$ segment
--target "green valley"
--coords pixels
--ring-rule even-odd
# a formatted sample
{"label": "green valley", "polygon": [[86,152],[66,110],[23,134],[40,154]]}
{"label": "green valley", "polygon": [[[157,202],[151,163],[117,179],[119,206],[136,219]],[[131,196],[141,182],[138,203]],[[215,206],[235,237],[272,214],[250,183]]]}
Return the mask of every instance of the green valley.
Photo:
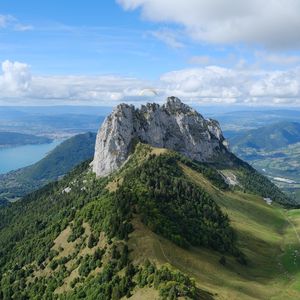
{"label": "green valley", "polygon": [[300,145],[299,141],[300,137],[300,124],[295,122],[281,122],[279,123],[272,124],[261,128],[240,133],[236,133],[233,137],[229,139],[231,146],[233,152],[244,160],[249,163],[261,173],[268,177],[273,182],[294,199],[299,202],[300,200],[300,184],[299,180],[300,176],[299,168],[300,156]]}

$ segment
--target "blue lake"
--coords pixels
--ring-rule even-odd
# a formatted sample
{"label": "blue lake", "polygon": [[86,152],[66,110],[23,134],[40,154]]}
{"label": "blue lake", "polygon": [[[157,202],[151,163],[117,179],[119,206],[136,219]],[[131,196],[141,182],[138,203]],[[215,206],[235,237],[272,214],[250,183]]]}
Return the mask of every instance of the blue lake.
{"label": "blue lake", "polygon": [[35,145],[27,145],[15,147],[4,148],[0,148],[0,175],[8,172],[14,170],[30,165],[38,161],[43,158],[53,149],[63,141],[61,140],[54,140],[52,143]]}

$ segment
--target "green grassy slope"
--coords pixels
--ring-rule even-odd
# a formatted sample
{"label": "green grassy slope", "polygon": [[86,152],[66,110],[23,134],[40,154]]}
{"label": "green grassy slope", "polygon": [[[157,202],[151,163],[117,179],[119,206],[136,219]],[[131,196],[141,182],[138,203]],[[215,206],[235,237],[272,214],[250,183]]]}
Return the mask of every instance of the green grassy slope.
{"label": "green grassy slope", "polygon": [[68,172],[78,164],[92,157],[94,152],[94,148],[96,136],[96,133],[87,133],[83,134],[77,135],[63,142],[54,149],[43,159],[32,165],[0,176],[0,199],[5,200],[12,200],[23,196],[34,190],[38,189],[48,183],[57,179]]}
{"label": "green grassy slope", "polygon": [[[298,210],[286,210],[279,206],[266,204],[262,197],[253,192],[249,193],[241,188],[232,188],[221,182],[223,178],[212,167],[194,163],[173,152],[163,149],[156,149],[140,144],[125,166],[109,177],[98,179],[89,171],[88,162],[78,167],[59,182],[51,184],[28,196],[24,200],[9,207],[0,209],[0,298],[7,300],[13,297],[17,299],[97,299],[119,299],[126,296],[132,299],[141,299],[139,295],[145,295],[146,299],[175,299],[179,297],[197,299],[299,299],[300,267],[298,260],[300,219]],[[245,255],[247,264],[242,264],[237,253],[234,249]],[[215,236],[216,244],[210,242],[209,236]]]}
{"label": "green grassy slope", "polygon": [[[261,197],[237,191],[223,191],[212,184],[205,177],[186,166],[182,165],[185,174],[192,180],[208,192],[228,215],[232,225],[238,236],[238,246],[246,255],[248,262],[247,266],[240,265],[231,257],[226,255],[226,265],[219,264],[220,253],[202,248],[194,247],[187,250],[175,246],[169,241],[158,236],[149,231],[141,222],[135,222],[135,230],[130,239],[131,247],[137,249],[133,256],[139,261],[148,256],[159,263],[168,263],[194,278],[200,289],[205,291],[215,299],[298,299],[300,295],[300,257],[298,251],[300,251],[300,244],[296,232],[300,232],[300,214],[299,210],[286,211],[280,207],[267,205]],[[298,227],[295,232],[287,217],[294,211],[292,222],[297,222]]]}

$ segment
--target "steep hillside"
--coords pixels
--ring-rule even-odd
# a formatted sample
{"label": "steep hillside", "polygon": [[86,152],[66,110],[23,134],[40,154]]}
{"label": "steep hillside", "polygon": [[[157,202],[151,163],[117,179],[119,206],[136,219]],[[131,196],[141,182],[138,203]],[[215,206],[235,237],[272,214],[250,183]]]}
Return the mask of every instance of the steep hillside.
{"label": "steep hillside", "polygon": [[266,204],[262,197],[258,196],[259,189],[249,194],[240,182],[234,187],[227,184],[224,178],[238,176],[244,166],[222,169],[223,176],[214,166],[194,162],[173,151],[138,144],[134,152],[124,166],[109,177],[97,179],[90,169],[89,162],[82,164],[61,180],[27,196],[22,201],[0,209],[0,269],[1,279],[0,298],[5,299],[98,299],[120,299],[125,296],[134,299],[176,299],[180,297],[190,299],[280,299],[288,294],[291,299],[298,299],[297,276],[300,264],[298,256],[299,242],[295,233],[297,223],[289,224],[297,219],[297,211],[287,219],[285,211],[280,207]]}
{"label": "steep hillside", "polygon": [[132,105],[122,104],[118,105],[106,119],[99,129],[96,141],[94,158],[92,162],[92,167],[98,178],[99,177],[107,176],[120,168],[126,161],[132,150],[138,142],[146,143],[154,147],[165,148],[175,151],[193,160],[217,167],[221,169],[234,168],[237,172],[236,176],[241,184],[236,184],[251,192],[259,191],[261,196],[268,197],[277,202],[283,204],[292,204],[291,200],[265,178],[248,165],[236,157],[228,148],[228,144],[224,137],[218,121],[210,119],[206,119],[192,108],[182,102],[176,97],[172,96],[167,98],[165,103],[161,105],[154,103],[148,103],[140,108],[136,108]]}
{"label": "steep hillside", "polygon": [[96,135],[92,133],[83,134],[77,135],[63,142],[53,150],[43,159],[32,165],[0,176],[0,200],[5,201],[18,199],[18,198],[23,196],[30,192],[39,188],[52,181],[56,180],[68,172],[78,164],[92,157],[94,152]]}
{"label": "steep hillside", "polygon": [[0,148],[3,147],[8,147],[24,145],[31,144],[37,144],[50,143],[52,140],[46,137],[37,136],[35,135],[27,134],[12,132],[0,132]]}

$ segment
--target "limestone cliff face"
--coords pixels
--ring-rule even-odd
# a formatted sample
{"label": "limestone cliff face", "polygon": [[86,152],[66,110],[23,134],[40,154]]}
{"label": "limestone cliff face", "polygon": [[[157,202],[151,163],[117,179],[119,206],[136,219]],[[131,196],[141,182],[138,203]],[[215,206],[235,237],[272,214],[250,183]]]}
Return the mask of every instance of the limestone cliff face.
{"label": "limestone cliff face", "polygon": [[132,105],[122,104],[118,105],[106,119],[98,132],[96,142],[94,159],[92,163],[93,170],[97,176],[105,176],[118,169],[126,160],[130,154],[133,143],[137,140],[151,145],[155,147],[166,148],[177,151],[188,157],[199,161],[210,162],[217,158],[221,152],[227,152],[226,145],[223,135],[218,122],[210,119],[206,120],[203,116],[190,107],[184,104],[177,97],[169,97],[164,105],[152,104],[143,105],[139,110]]}

